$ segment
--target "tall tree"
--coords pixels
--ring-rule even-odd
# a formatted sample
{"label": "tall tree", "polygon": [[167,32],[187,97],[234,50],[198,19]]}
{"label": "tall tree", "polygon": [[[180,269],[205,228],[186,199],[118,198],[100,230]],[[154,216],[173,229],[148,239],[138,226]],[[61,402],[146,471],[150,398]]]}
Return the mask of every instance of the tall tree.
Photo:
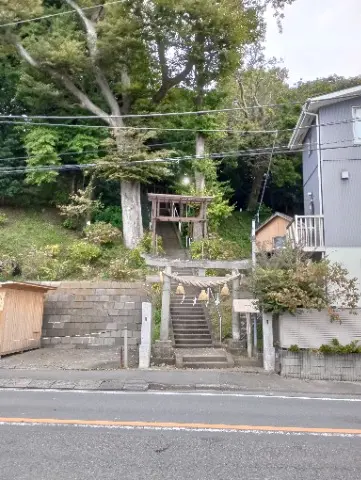
{"label": "tall tree", "polygon": [[[69,8],[74,10],[74,14],[46,19],[40,22],[20,24],[3,30],[5,39],[15,47],[23,61],[26,74],[49,85],[49,79],[57,90],[62,90],[69,101],[74,101],[113,130],[119,153],[124,149],[124,127],[134,125],[123,116],[134,111],[155,109],[164,100],[171,89],[180,84],[191,84],[195,77],[195,69],[215,81],[220,73],[239,58],[240,48],[257,35],[259,21],[258,12],[267,2],[281,6],[291,0],[204,0],[124,0],[117,4],[101,7],[87,8],[98,3],[94,0],[64,0],[64,4],[47,0],[2,0],[1,22],[48,14],[59,13]],[[140,193],[140,184],[138,180],[130,180],[124,167],[125,174],[121,182],[121,200],[123,213],[124,237],[126,246],[133,248],[142,236]],[[147,181],[147,172],[143,169],[143,175]]]}

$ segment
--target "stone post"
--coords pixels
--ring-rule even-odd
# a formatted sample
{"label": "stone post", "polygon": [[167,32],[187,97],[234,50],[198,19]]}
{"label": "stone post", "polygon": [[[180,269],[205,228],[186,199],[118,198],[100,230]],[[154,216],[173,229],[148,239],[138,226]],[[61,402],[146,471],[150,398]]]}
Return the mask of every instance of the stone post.
{"label": "stone post", "polygon": [[[164,342],[169,340],[170,311],[171,289],[171,282],[170,278],[166,275],[164,275],[163,286],[162,299],[161,320],[160,337],[160,341]],[[172,270],[170,266],[165,268],[165,273],[170,274]]]}
{"label": "stone post", "polygon": [[150,366],[151,351],[152,337],[152,307],[151,303],[147,302],[142,302],[142,314],[141,337],[141,344],[139,347],[139,368],[149,368]]}
{"label": "stone post", "polygon": [[251,317],[251,313],[246,313],[246,321],[247,343],[247,352],[248,358],[252,358],[252,347],[253,349],[252,342],[252,328]]}
{"label": "stone post", "polygon": [[[240,315],[237,311],[236,313],[233,307],[232,309],[232,337],[233,341],[240,341]],[[240,279],[238,278],[234,280],[233,279],[232,292],[233,296],[233,300],[237,299],[239,298],[240,288]],[[232,273],[233,275],[237,275],[237,270],[233,270]]]}
{"label": "stone post", "polygon": [[275,349],[273,343],[273,317],[271,313],[262,313],[263,339],[263,362],[265,371],[271,372],[275,370]]}

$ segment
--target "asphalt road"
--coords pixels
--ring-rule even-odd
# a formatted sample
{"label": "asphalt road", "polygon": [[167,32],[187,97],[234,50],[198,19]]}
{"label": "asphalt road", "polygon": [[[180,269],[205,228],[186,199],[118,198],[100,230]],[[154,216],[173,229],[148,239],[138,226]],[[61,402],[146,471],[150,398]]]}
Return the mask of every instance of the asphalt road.
{"label": "asphalt road", "polygon": [[307,478],[326,480],[354,480],[361,477],[361,398],[319,398],[230,394],[174,393],[72,392],[0,390],[0,480],[14,480],[167,479],[204,480],[223,479],[268,480],[299,480]]}

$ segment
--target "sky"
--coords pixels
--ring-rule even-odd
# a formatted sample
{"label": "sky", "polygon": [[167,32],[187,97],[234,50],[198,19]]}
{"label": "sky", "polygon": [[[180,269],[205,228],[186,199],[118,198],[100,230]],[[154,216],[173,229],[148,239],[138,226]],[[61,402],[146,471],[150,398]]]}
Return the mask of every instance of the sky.
{"label": "sky", "polygon": [[267,11],[267,20],[268,28],[266,40],[266,56],[275,57],[283,60],[283,64],[289,71],[289,83],[292,85],[300,80],[306,81],[335,74],[347,77],[361,75],[361,0],[295,0],[294,4],[285,8],[285,18],[283,22],[283,33],[280,34],[275,20],[271,11]]}

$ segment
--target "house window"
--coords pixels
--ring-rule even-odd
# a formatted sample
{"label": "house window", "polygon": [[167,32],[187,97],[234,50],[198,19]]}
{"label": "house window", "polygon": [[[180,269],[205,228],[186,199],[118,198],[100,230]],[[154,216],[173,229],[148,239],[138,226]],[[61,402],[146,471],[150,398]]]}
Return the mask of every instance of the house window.
{"label": "house window", "polygon": [[354,143],[361,143],[361,107],[353,107],[353,127],[354,139]]}
{"label": "house window", "polygon": [[273,237],[273,248],[275,249],[279,249],[284,248],[286,241],[286,236],[276,236],[278,237]]}

